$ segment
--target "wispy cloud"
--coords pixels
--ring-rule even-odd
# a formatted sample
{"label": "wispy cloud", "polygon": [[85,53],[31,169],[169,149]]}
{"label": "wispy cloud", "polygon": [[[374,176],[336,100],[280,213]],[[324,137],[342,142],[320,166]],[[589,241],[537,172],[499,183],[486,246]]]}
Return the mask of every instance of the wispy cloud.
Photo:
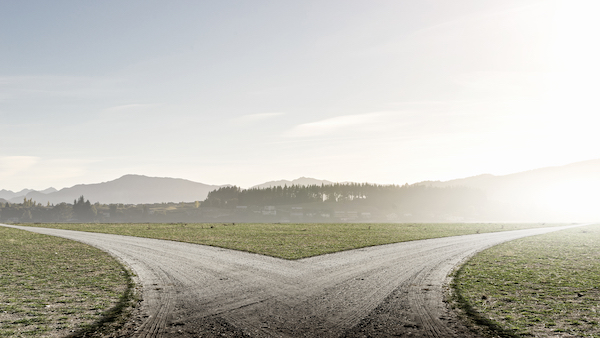
{"label": "wispy cloud", "polygon": [[110,126],[112,129],[116,125],[129,128],[133,125],[140,125],[140,123],[149,123],[142,118],[149,116],[148,115],[152,112],[155,105],[151,104],[133,103],[135,104],[128,104],[109,107],[102,110],[101,114],[96,115],[92,121],[91,119],[88,123],[96,124],[98,128],[105,126]]}
{"label": "wispy cloud", "polygon": [[284,113],[278,112],[274,112],[272,113],[265,113],[251,114],[240,116],[234,119],[234,121],[242,123],[252,122],[257,121],[269,119],[284,115]]}
{"label": "wispy cloud", "polygon": [[503,94],[508,95],[531,96],[542,92],[548,80],[548,75],[541,72],[510,72],[488,71],[477,71],[479,72],[463,73],[458,75],[455,79],[455,83],[476,92],[483,93]]}
{"label": "wispy cloud", "polygon": [[0,77],[0,85],[5,95],[14,98],[23,98],[34,97],[38,99],[41,97],[60,97],[69,98],[73,97],[82,98],[99,97],[114,93],[118,91],[117,86],[122,80],[113,78],[101,77],[65,76],[42,75],[38,76],[4,76]]}
{"label": "wispy cloud", "polygon": [[150,104],[128,104],[124,105],[114,106],[106,109],[105,111],[110,112],[122,112],[140,109],[143,108],[147,108],[153,106]]}
{"label": "wispy cloud", "polygon": [[0,178],[8,178],[13,175],[27,170],[35,165],[40,160],[38,157],[30,156],[5,156],[0,158]]}
{"label": "wispy cloud", "polygon": [[397,112],[375,112],[371,113],[338,116],[318,121],[298,125],[284,133],[284,136],[291,137],[311,137],[334,134],[335,133],[350,131],[378,131],[388,129],[391,123],[395,125],[401,122],[401,114]]}
{"label": "wispy cloud", "polygon": [[51,185],[58,187],[67,186],[66,182],[79,183],[80,179],[87,171],[89,165],[100,161],[97,159],[88,159],[58,158],[50,159],[32,156],[5,156],[0,158],[0,181],[4,184],[0,188],[12,190],[20,190],[24,188],[43,189],[47,188]]}

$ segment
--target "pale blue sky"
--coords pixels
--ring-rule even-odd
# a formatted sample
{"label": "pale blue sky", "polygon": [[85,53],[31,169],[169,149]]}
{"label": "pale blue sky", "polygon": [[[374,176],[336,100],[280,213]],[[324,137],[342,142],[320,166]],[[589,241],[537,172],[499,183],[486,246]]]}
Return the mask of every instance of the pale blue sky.
{"label": "pale blue sky", "polygon": [[0,1],[0,189],[63,187],[111,180],[125,174],[178,177],[210,184],[236,184],[245,187],[271,180],[306,176],[329,180],[403,184],[426,180],[444,180],[484,173],[503,174],[600,157],[598,83],[600,54],[595,43],[600,27],[595,17],[599,9],[595,1],[442,1],[274,1]]}

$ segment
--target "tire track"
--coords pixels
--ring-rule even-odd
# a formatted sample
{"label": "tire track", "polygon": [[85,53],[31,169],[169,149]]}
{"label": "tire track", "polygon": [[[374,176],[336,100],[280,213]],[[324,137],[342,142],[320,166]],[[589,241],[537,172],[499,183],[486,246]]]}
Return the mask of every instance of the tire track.
{"label": "tire track", "polygon": [[191,337],[204,336],[302,337],[382,336],[401,335],[419,337],[456,337],[456,329],[448,326],[443,299],[443,282],[454,267],[476,252],[505,241],[568,228],[558,227],[450,237],[385,245],[330,254],[294,261],[289,261],[260,255],[193,244],[125,236],[31,227],[9,226],[15,228],[72,239],[92,245],[110,253],[131,267],[138,277],[143,290],[142,319],[134,337]]}

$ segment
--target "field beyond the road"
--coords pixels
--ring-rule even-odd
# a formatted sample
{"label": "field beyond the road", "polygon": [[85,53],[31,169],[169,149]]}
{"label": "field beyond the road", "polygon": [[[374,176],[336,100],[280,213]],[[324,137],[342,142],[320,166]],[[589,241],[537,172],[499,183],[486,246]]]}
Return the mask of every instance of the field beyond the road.
{"label": "field beyond the road", "polygon": [[108,254],[98,249],[75,241],[0,226],[0,337],[62,337],[85,329],[96,331],[97,323],[119,314],[119,304],[128,301],[130,281],[130,276],[117,261]]}
{"label": "field beyond the road", "polygon": [[111,223],[103,224],[55,224],[29,224],[34,226],[134,236],[170,240],[207,245],[255,253],[287,259],[296,259],[364,247],[408,241],[462,235],[555,226],[541,223],[532,224],[468,223],[447,224],[443,223],[419,223],[397,224],[375,223],[370,224],[360,223],[342,224],[320,223],[312,224],[306,223],[302,224],[286,223],[281,224],[263,223],[215,223],[209,224],[179,223],[159,224],[155,223],[139,224],[126,223],[122,224]]}
{"label": "field beyond the road", "polygon": [[600,224],[582,227],[514,240],[488,249],[476,255],[456,273],[454,284],[455,294],[460,306],[477,322],[490,327],[498,334],[504,337],[534,336],[539,337],[600,337]]}

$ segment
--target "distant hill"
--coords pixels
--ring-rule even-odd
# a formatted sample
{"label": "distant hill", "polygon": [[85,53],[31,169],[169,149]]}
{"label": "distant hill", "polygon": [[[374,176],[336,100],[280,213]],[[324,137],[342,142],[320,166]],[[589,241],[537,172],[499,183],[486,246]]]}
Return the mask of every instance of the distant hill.
{"label": "distant hill", "polygon": [[600,189],[600,159],[596,159],[559,166],[549,167],[500,176],[487,174],[442,182],[438,181],[426,181],[415,184],[437,187],[451,187],[462,186],[479,189],[485,192],[489,199],[503,202],[508,204],[529,207],[534,210],[557,214],[566,215],[570,217],[600,217],[599,197]]}
{"label": "distant hill", "polygon": [[[0,189],[0,199],[9,200],[13,200],[20,199],[20,202],[28,193],[35,192],[36,192],[36,190],[28,189],[24,189],[18,192],[14,192],[9,190],[2,189],[1,191]],[[45,194],[46,194],[58,191],[54,188],[49,188],[44,190],[38,191],[37,192]]]}
{"label": "distant hill", "polygon": [[58,191],[58,190],[52,187],[50,188],[48,188],[44,190],[38,191],[39,192],[45,194],[53,193],[54,192]]}
{"label": "distant hill", "polygon": [[265,188],[281,186],[302,185],[300,186],[317,185],[330,185],[335,183],[330,181],[311,178],[302,177],[291,181],[285,180],[271,181],[251,187],[252,188]]}
{"label": "distant hill", "polygon": [[[99,202],[105,204],[115,203],[130,204],[173,202],[188,202],[204,200],[209,192],[220,187],[216,185],[209,185],[183,179],[150,177],[139,175],[126,175],[112,181],[93,184],[82,184],[48,193],[33,191],[28,193],[25,197],[43,204],[50,203],[56,204],[64,202],[71,203],[80,196],[83,196],[92,203]],[[22,202],[23,196],[9,200],[13,202]]]}
{"label": "distant hill", "polygon": [[26,195],[28,193],[33,191],[35,190],[29,189],[24,189],[18,192],[14,192],[9,190],[2,189],[1,191],[0,189],[0,198],[9,200],[18,197],[22,197]]}

